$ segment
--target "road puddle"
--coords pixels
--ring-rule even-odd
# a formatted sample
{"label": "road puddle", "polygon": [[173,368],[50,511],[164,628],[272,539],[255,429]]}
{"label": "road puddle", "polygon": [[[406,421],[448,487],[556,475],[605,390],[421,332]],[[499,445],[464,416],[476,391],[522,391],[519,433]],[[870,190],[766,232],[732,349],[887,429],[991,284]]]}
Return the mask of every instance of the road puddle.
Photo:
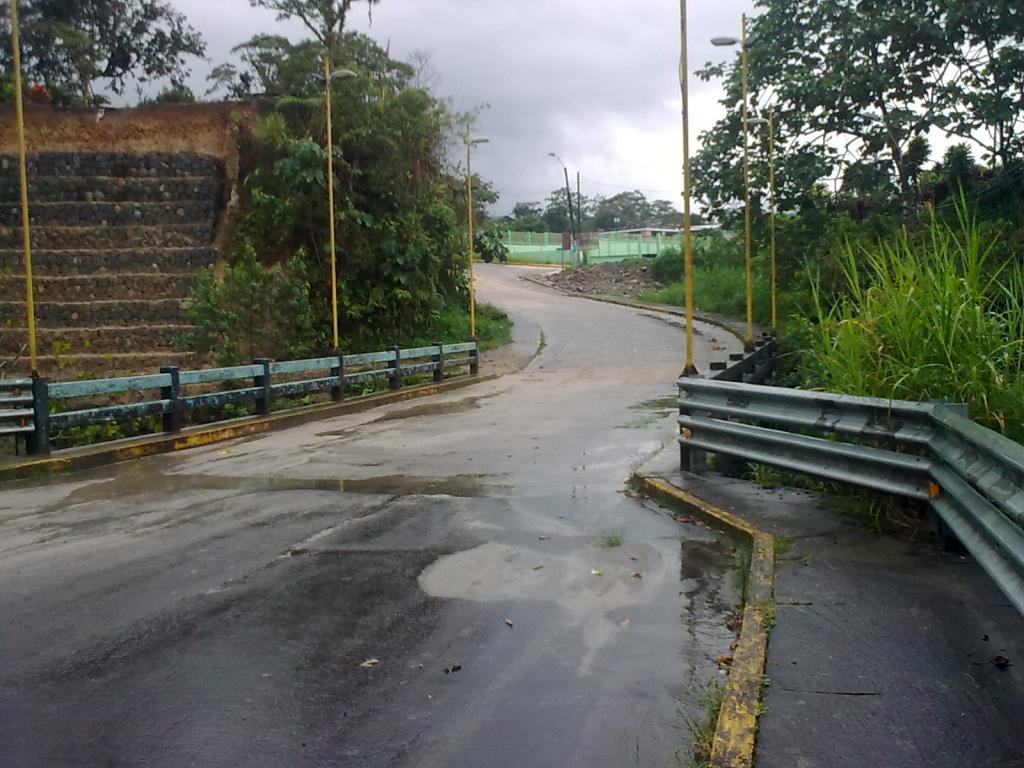
{"label": "road puddle", "polygon": [[666,555],[672,551],[672,543],[663,551],[650,544],[628,542],[619,547],[603,548],[591,539],[557,537],[534,546],[511,546],[492,542],[438,559],[419,575],[419,586],[426,594],[440,598],[482,601],[539,600],[556,602],[565,615],[567,623],[581,629],[586,651],[582,656],[579,673],[586,673],[595,656],[616,634],[629,628],[629,622],[622,619],[624,609],[652,602],[668,580],[675,580],[678,561]]}
{"label": "road puddle", "polygon": [[642,429],[652,425],[678,412],[678,395],[671,395],[641,402],[629,407],[629,410],[637,415],[628,422],[618,427],[624,429]]}

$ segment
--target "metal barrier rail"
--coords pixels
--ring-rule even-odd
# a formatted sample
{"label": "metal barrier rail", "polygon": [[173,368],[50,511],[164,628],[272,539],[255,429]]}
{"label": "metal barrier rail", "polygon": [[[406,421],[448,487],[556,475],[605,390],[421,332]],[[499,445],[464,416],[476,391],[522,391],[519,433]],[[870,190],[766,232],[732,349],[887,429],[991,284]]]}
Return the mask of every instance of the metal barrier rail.
{"label": "metal barrier rail", "polygon": [[30,378],[16,380],[0,380],[0,436],[14,436],[20,438],[30,439],[35,430],[34,419],[35,414],[33,392],[33,382]]}
{"label": "metal barrier rail", "polygon": [[1019,611],[1024,615],[1024,447],[968,419],[967,406],[887,400],[805,391],[697,377],[679,379],[681,467],[687,471],[703,471],[705,451],[929,503],[943,525],[965,546]]}
{"label": "metal barrier rail", "polygon": [[[252,364],[225,368],[183,371],[176,367],[164,367],[158,374],[80,381],[50,383],[40,378],[0,383],[0,434],[32,433],[27,442],[29,454],[47,454],[50,449],[50,436],[54,430],[122,421],[151,416],[161,416],[163,432],[180,432],[185,414],[196,409],[245,402],[255,403],[257,415],[266,416],[272,412],[275,398],[300,396],[329,390],[335,402],[343,399],[348,386],[387,378],[391,390],[401,389],[403,377],[431,374],[435,382],[443,382],[446,370],[468,366],[471,376],[479,373],[479,350],[477,341],[406,349],[395,347],[387,351],[278,362],[260,358]],[[50,413],[51,401],[151,392],[151,396],[138,402]],[[186,387],[231,383],[232,389],[189,393]]]}

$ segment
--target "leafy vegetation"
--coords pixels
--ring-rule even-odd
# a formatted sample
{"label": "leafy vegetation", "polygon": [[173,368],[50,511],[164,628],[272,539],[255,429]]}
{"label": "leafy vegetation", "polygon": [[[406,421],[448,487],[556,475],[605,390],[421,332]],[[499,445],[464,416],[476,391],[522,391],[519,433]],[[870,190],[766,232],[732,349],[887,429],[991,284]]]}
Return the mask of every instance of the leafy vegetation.
{"label": "leafy vegetation", "polygon": [[869,248],[848,247],[842,266],[846,289],[830,300],[823,294],[820,280],[812,278],[814,313],[804,329],[806,381],[825,389],[898,399],[945,400],[970,403],[975,419],[1019,440],[1024,437],[1024,269],[1019,262],[999,259],[996,239],[986,236],[976,219],[961,207],[958,224],[954,227],[935,219],[926,231],[914,234],[900,233]]}
{"label": "leafy vegetation", "polygon": [[[331,255],[328,241],[327,144],[332,147],[334,166],[337,290],[343,351],[378,349],[415,340],[427,343],[469,337],[466,233],[456,212],[465,210],[464,186],[449,162],[448,147],[469,116],[454,113],[427,91],[413,85],[414,68],[396,60],[367,36],[343,30],[350,3],[254,2],[302,19],[316,37],[296,44],[278,36],[260,35],[234,49],[239,61],[218,66],[212,77],[215,89],[223,88],[236,97],[259,91],[280,97],[242,136],[242,201],[232,237],[232,257],[220,283],[207,275],[199,285],[189,317],[201,330],[189,336],[190,347],[228,362],[255,356],[290,357],[329,352]],[[331,84],[334,119],[332,141],[327,141],[323,100],[322,55],[328,48],[336,65],[356,75]],[[483,309],[477,335],[484,347],[508,337],[508,317]],[[477,245],[487,245],[485,230]]]}
{"label": "leafy vegetation", "polygon": [[[174,89],[181,89],[189,71],[186,56],[202,57],[206,50],[201,37],[187,22],[184,16],[163,0],[21,0],[20,11],[23,68],[27,79],[45,86],[45,97],[63,105],[98,104],[106,100],[95,91],[98,82],[116,94],[123,94],[130,82],[144,83],[169,79]],[[10,6],[0,3],[0,70],[11,72]]]}

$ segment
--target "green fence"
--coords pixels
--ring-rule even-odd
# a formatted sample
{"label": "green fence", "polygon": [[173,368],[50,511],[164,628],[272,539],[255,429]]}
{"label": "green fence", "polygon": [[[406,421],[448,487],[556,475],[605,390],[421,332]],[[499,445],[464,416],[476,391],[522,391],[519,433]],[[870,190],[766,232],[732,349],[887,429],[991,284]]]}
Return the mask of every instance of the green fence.
{"label": "green fence", "polygon": [[[680,236],[652,233],[648,235],[618,234],[598,234],[584,234],[582,240],[586,263],[591,264],[620,261],[638,258],[654,258],[668,248],[680,249],[682,240]],[[572,254],[562,250],[562,233],[507,232],[502,240],[509,250],[510,260],[514,262],[544,264],[572,264]]]}

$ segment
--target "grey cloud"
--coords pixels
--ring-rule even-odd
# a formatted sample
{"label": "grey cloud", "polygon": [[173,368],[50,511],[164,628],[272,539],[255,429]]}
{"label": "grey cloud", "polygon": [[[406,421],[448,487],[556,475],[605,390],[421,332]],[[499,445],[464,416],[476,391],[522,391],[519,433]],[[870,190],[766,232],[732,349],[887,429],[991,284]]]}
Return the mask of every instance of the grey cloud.
{"label": "grey cloud", "polygon": [[[374,10],[372,27],[362,4],[355,4],[349,27],[369,33],[400,58],[415,50],[429,50],[440,79],[438,90],[464,109],[488,102],[476,129],[492,141],[479,150],[473,167],[496,184],[503,197],[495,212],[506,212],[518,200],[539,199],[562,182],[561,170],[546,153],[557,150],[572,171],[582,170],[587,193],[612,194],[619,189],[639,188],[651,195],[671,198],[670,191],[681,189],[681,164],[678,68],[679,4],[662,0],[607,1],[477,0],[383,0]],[[270,12],[251,8],[246,0],[171,0],[207,38],[210,62],[197,67],[192,87],[204,91],[204,78],[211,65],[227,59],[230,48],[257,32],[271,30],[298,39],[306,35],[300,23],[276,21]],[[708,60],[729,56],[707,42],[713,35],[736,33],[742,11],[752,12],[753,0],[690,0],[690,71]],[[717,83],[706,84],[691,78],[691,99],[694,117],[692,140],[718,118]]]}

